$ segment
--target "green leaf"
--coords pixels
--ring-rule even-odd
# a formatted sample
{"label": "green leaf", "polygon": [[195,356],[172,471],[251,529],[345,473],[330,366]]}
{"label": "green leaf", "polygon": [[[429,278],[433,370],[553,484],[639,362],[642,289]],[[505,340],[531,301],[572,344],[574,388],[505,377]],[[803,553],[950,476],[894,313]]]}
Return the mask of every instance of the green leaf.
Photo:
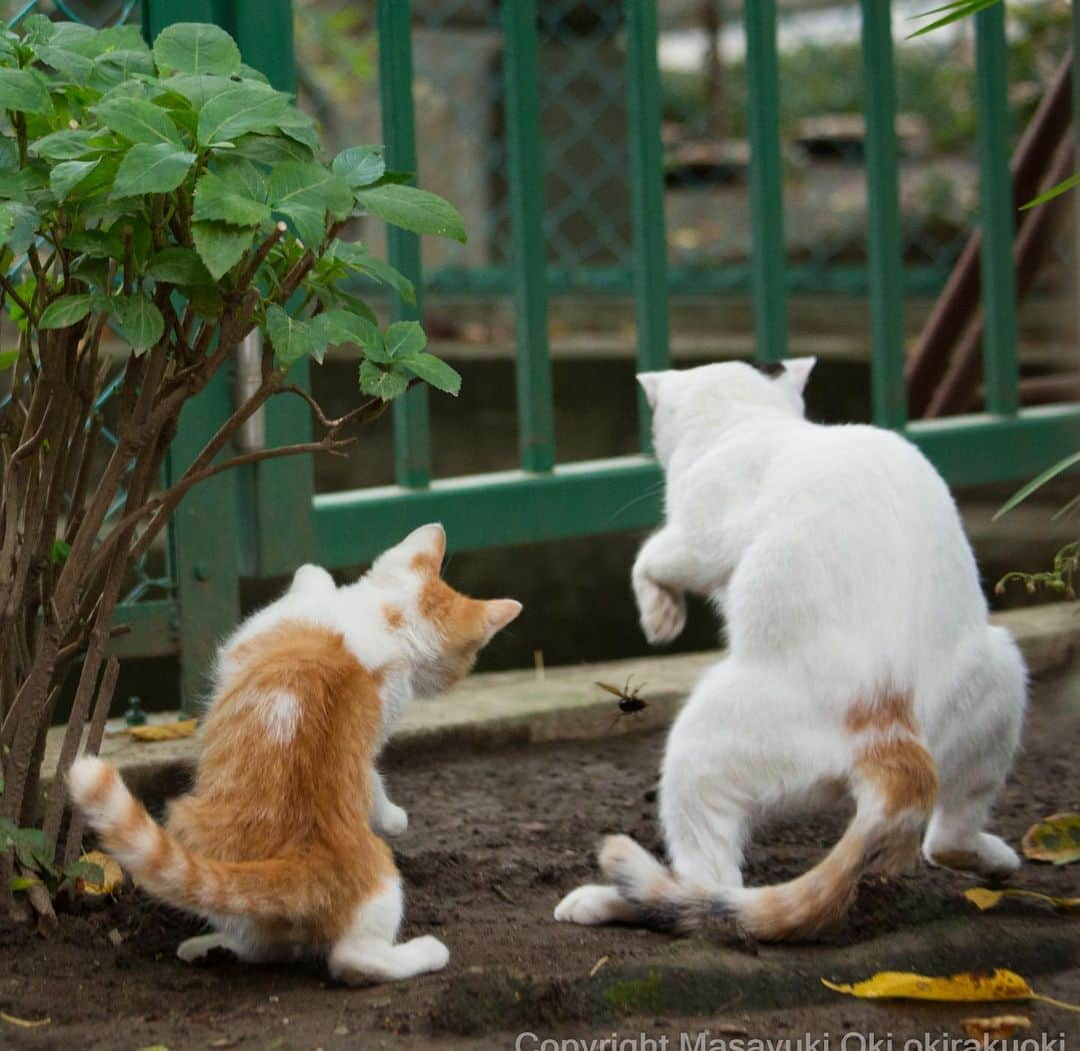
{"label": "green leaf", "polygon": [[953,2],[911,17],[920,18],[945,12],[949,13],[909,35],[908,39],[921,36],[959,20],[969,17],[993,6],[1003,0],[955,0]]}
{"label": "green leaf", "polygon": [[42,882],[38,879],[33,877],[21,876],[15,876],[10,878],[9,884],[12,892],[23,892]]}
{"label": "green leaf", "polygon": [[100,165],[100,159],[86,161],[68,161],[57,164],[52,170],[50,176],[50,188],[58,199],[62,200],[92,172]]}
{"label": "green leaf", "polygon": [[427,338],[420,324],[415,321],[402,321],[391,324],[386,330],[384,340],[387,351],[392,360],[402,359],[418,353],[426,347]]}
{"label": "green leaf", "polygon": [[45,136],[29,144],[28,151],[29,155],[55,161],[83,159],[100,149],[97,133],[84,130],[65,129]]}
{"label": "green leaf", "polygon": [[17,256],[26,252],[35,237],[40,221],[39,215],[33,208],[18,202],[9,201],[0,203],[0,246],[6,246]]}
{"label": "green leaf", "polygon": [[177,246],[171,246],[161,250],[150,261],[146,270],[146,276],[158,282],[180,285],[197,285],[212,284],[213,278],[200,257],[193,249]]}
{"label": "green leaf", "polygon": [[301,241],[312,247],[318,247],[325,233],[327,211],[339,219],[348,214],[352,206],[352,193],[345,181],[318,163],[287,162],[276,166],[271,173],[269,192],[272,207],[291,221]]}
{"label": "green leaf", "polygon": [[378,397],[385,402],[390,401],[404,393],[408,388],[409,381],[408,377],[397,371],[387,371],[380,368],[373,360],[366,359],[360,363],[359,372],[359,381],[361,391],[369,396]]}
{"label": "green leaf", "polygon": [[237,263],[251,244],[256,232],[254,228],[245,229],[218,222],[193,222],[192,229],[196,250],[214,279],[219,279]]}
{"label": "green leaf", "polygon": [[266,311],[266,332],[273,345],[275,360],[278,365],[287,369],[300,360],[309,356],[315,356],[320,362],[326,345],[324,339],[319,351],[320,335],[309,321],[292,317],[281,306],[271,305]]}
{"label": "green leaf", "polygon": [[336,309],[325,312],[316,319],[322,326],[328,344],[354,344],[364,349],[365,356],[376,362],[387,363],[391,360],[385,346],[382,334],[375,323],[349,310]]}
{"label": "green leaf", "polygon": [[92,296],[88,294],[66,295],[51,302],[40,317],[39,324],[40,329],[60,329],[69,327],[84,319],[90,312],[92,305]]}
{"label": "green leaf", "polygon": [[313,152],[317,152],[320,148],[320,142],[317,127],[312,117],[292,105],[277,125],[278,129],[285,135],[299,143],[306,146]]}
{"label": "green leaf", "polygon": [[399,365],[430,385],[453,396],[458,396],[461,386],[461,376],[453,367],[434,355],[424,352],[399,360]]}
{"label": "green leaf", "polygon": [[465,243],[466,237],[463,220],[459,212],[448,202],[436,195],[410,186],[395,184],[388,184],[359,190],[356,195],[358,204],[368,212],[394,225],[418,234],[432,234],[449,238]]}
{"label": "green leaf", "polygon": [[112,101],[100,103],[94,111],[103,125],[132,142],[146,144],[167,143],[177,146],[182,146],[181,136],[175,124],[166,111],[151,102],[136,98],[119,98]]}
{"label": "green leaf", "polygon": [[190,305],[198,316],[207,320],[215,320],[221,316],[224,310],[224,299],[216,285],[196,285],[184,289],[184,293],[187,297]]}
{"label": "green leaf", "polygon": [[19,351],[15,348],[14,350],[0,351],[0,372],[7,371],[14,367],[19,357]]}
{"label": "green leaf", "polygon": [[415,304],[416,299],[415,289],[412,282],[391,265],[371,256],[366,246],[360,244],[335,240],[326,257],[340,260],[353,270],[364,274],[391,287],[407,304]]}
{"label": "green leaf", "polygon": [[92,59],[64,48],[45,45],[36,50],[37,59],[54,70],[61,80],[66,80],[80,86],[85,85],[94,73],[95,64]]}
{"label": "green leaf", "polygon": [[176,23],[163,30],[156,39],[153,50],[154,60],[160,68],[182,73],[228,75],[237,71],[242,63],[240,50],[230,35],[218,26],[202,23]]}
{"label": "green leaf", "polygon": [[164,332],[164,320],[159,310],[148,297],[142,294],[115,297],[110,301],[117,324],[119,334],[131,347],[137,353],[153,346],[160,340]]}
{"label": "green leaf", "polygon": [[271,135],[252,133],[236,140],[236,153],[246,159],[270,166],[289,161],[304,163],[311,163],[314,158],[311,148],[282,135]]}
{"label": "green leaf", "polygon": [[53,543],[51,551],[51,560],[53,565],[59,567],[65,564],[70,554],[71,547],[69,543],[61,538],[57,538]]}
{"label": "green leaf", "polygon": [[112,194],[113,198],[119,198],[154,193],[166,193],[175,189],[182,183],[197,159],[196,155],[169,143],[139,144],[132,147],[124,157],[117,172]]}
{"label": "green leaf", "polygon": [[162,82],[169,94],[160,101],[168,102],[170,98],[174,98],[192,106],[196,111],[200,111],[209,100],[236,86],[236,83],[227,77],[204,74],[180,74]]}
{"label": "green leaf", "polygon": [[383,148],[379,146],[366,146],[347,149],[337,155],[332,164],[332,171],[343,178],[351,188],[357,189],[375,182],[382,177],[386,169]]}
{"label": "green leaf", "polygon": [[208,171],[200,177],[196,185],[194,199],[194,216],[195,221],[214,220],[241,226],[256,226],[270,219],[271,211],[266,204],[252,197],[246,184],[236,179],[229,181]]}
{"label": "green leaf", "polygon": [[200,144],[207,145],[231,140],[250,132],[275,129],[291,106],[288,96],[255,82],[242,82],[236,84],[207,101],[200,111],[198,126],[198,139]]}
{"label": "green leaf", "polygon": [[120,49],[100,56],[95,62],[93,75],[88,86],[93,90],[104,92],[113,89],[135,77],[152,77],[155,73],[152,59],[147,51],[132,49]]}
{"label": "green leaf", "polygon": [[0,109],[33,114],[51,115],[53,111],[53,104],[46,85],[42,77],[31,70],[0,68]]}
{"label": "green leaf", "polygon": [[1032,200],[1023,205],[1020,210],[1026,210],[1043,204],[1063,194],[1080,185],[1080,173],[1075,173],[1047,190]]}
{"label": "green leaf", "polygon": [[1060,460],[1045,470],[1011,496],[1001,508],[995,514],[993,520],[996,521],[1013,509],[1044,485],[1058,475],[1080,463],[1080,450]]}
{"label": "green leaf", "polygon": [[461,385],[461,376],[454,368],[437,357],[429,353],[419,353],[400,360],[399,364],[413,374],[430,385],[455,397],[459,394]]}

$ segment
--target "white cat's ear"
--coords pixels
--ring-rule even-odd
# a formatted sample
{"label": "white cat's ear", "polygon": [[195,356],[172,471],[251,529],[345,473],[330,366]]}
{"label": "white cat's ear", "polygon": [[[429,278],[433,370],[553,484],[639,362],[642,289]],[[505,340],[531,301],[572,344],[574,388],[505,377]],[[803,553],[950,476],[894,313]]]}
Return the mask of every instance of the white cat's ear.
{"label": "white cat's ear", "polygon": [[523,607],[519,601],[511,599],[499,599],[485,601],[485,617],[488,639],[501,630],[518,617]]}
{"label": "white cat's ear", "polygon": [[312,564],[305,564],[298,568],[294,574],[290,591],[327,592],[336,590],[336,585],[330,573],[322,567]]}
{"label": "white cat's ear", "polygon": [[644,393],[650,408],[655,411],[659,394],[659,389],[663,374],[662,372],[644,372],[637,374],[636,378]]}
{"label": "white cat's ear", "polygon": [[785,375],[801,394],[804,390],[811,373],[817,361],[817,357],[811,356],[786,359],[783,363],[785,370]]}
{"label": "white cat's ear", "polygon": [[432,558],[437,566],[441,566],[445,555],[447,542],[445,530],[441,523],[430,523],[414,530],[397,546],[412,557],[421,554]]}

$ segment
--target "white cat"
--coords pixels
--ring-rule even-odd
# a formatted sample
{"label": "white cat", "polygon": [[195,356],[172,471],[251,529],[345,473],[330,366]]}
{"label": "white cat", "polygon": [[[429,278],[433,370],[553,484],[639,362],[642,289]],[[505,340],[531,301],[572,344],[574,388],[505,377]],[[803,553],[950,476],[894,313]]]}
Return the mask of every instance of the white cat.
{"label": "white cat", "polygon": [[[660,815],[672,865],[669,872],[631,839],[611,836],[600,848],[600,867],[613,886],[581,886],[557,905],[555,919],[587,924],[621,921],[691,927],[708,915],[731,917],[749,935],[765,940],[810,936],[846,913],[862,873],[895,873],[917,857],[918,836],[929,821],[922,848],[928,861],[1000,879],[1016,870],[1020,859],[1001,839],[982,830],[1018,747],[1026,700],[1026,670],[1016,644],[1004,629],[991,626],[972,553],[947,486],[920,452],[897,434],[869,426],[824,426],[805,421],[802,393],[815,359],[805,357],[760,370],[738,362],[638,376],[654,412],[655,451],[667,474],[667,523],[643,545],[632,573],[644,633],[653,644],[673,640],[685,626],[685,592],[709,596],[726,617],[730,651],[696,686],[671,730],[661,774]],[[786,885],[743,888],[740,867],[752,826],[765,817],[828,804],[845,786],[854,798],[856,813],[843,838],[817,867]]]}

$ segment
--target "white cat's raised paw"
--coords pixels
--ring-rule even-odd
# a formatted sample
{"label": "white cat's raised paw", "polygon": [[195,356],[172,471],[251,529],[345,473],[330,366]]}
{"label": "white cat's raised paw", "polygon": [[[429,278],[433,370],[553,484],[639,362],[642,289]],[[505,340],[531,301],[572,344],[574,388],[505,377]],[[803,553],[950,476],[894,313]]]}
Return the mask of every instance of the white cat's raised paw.
{"label": "white cat's raised paw", "polygon": [[637,582],[636,591],[642,629],[649,643],[655,645],[670,642],[679,636],[686,624],[687,612],[684,595],[656,585],[651,580],[645,579]]}
{"label": "white cat's raised paw", "polygon": [[616,922],[627,922],[633,919],[636,911],[632,905],[620,896],[614,887],[602,885],[590,884],[578,887],[565,896],[555,908],[554,917],[556,921],[586,925],[599,925]]}
{"label": "white cat's raised paw", "polygon": [[396,837],[405,833],[408,828],[408,816],[406,810],[388,801],[385,808],[380,811],[376,823],[378,832],[387,837]]}

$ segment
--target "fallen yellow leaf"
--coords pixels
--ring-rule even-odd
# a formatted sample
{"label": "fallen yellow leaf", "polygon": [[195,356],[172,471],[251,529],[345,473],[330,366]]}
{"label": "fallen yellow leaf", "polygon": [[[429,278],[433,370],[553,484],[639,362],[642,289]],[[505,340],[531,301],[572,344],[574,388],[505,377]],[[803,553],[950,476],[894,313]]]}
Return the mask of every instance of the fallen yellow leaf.
{"label": "fallen yellow leaf", "polygon": [[1063,865],[1080,860],[1080,813],[1059,813],[1035,824],[1025,834],[1022,841],[1023,854],[1029,859],[1050,862],[1057,865]]}
{"label": "fallen yellow leaf", "polygon": [[979,887],[964,890],[964,897],[973,903],[983,912],[996,907],[1005,897],[1023,898],[1040,901],[1052,905],[1055,909],[1068,910],[1080,909],[1080,898],[1067,898],[1055,897],[1032,891],[1010,888],[995,890]]}
{"label": "fallen yellow leaf", "polygon": [[123,732],[136,740],[148,742],[156,742],[174,740],[190,737],[196,732],[198,725],[198,719],[190,719],[173,723],[150,724],[139,726],[129,727]]}
{"label": "fallen yellow leaf", "polygon": [[998,1041],[1006,1040],[1018,1030],[1030,1028],[1031,1023],[1027,1017],[1019,1015],[997,1015],[988,1017],[972,1017],[961,1020],[961,1025],[967,1035],[982,1042],[984,1048]]}
{"label": "fallen yellow leaf", "polygon": [[123,885],[125,877],[120,865],[110,856],[100,851],[92,851],[81,856],[80,861],[98,866],[103,872],[103,881],[99,884],[84,881],[82,887],[83,893],[94,896],[99,896],[113,893]]}
{"label": "fallen yellow leaf", "polygon": [[825,986],[835,991],[863,999],[896,998],[956,1002],[986,1002],[1016,1000],[1037,1000],[1075,1011],[1080,1011],[1080,1006],[1070,1005],[1036,993],[1024,978],[1013,972],[998,968],[992,974],[978,973],[962,973],[941,977],[931,977],[909,972],[880,972],[861,982],[850,984],[837,984],[821,978]]}
{"label": "fallen yellow leaf", "polygon": [[0,1010],[0,1020],[13,1025],[23,1028],[35,1028],[51,1024],[51,1017],[46,1017],[42,1019],[34,1020],[23,1019],[9,1014]]}

